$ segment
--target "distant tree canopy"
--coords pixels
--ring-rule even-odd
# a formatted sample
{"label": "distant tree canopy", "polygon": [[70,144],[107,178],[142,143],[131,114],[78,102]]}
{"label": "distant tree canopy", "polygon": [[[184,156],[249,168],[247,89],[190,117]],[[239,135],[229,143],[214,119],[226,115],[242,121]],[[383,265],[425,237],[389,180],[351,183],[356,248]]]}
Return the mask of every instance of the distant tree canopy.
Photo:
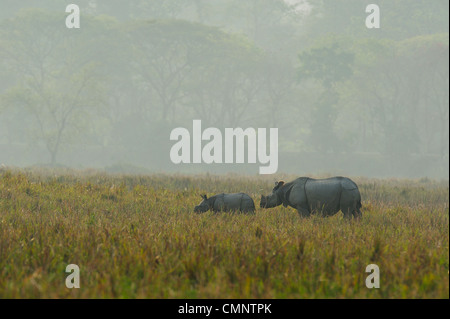
{"label": "distant tree canopy", "polygon": [[192,119],[202,118],[204,125],[219,127],[279,127],[281,152],[305,152],[319,154],[332,161],[330,154],[376,154],[399,162],[413,156],[432,156],[443,160],[448,159],[448,105],[449,101],[448,86],[448,1],[444,0],[380,0],[381,28],[368,30],[365,25],[367,3],[360,0],[337,1],[333,0],[251,0],[247,1],[229,0],[149,0],[77,0],[82,12],[82,28],[75,31],[64,28],[65,6],[73,1],[47,0],[29,0],[17,1],[3,0],[0,18],[0,144],[46,147],[50,163],[56,164],[61,154],[80,145],[112,150],[119,158],[149,160],[153,166],[166,164],[161,158],[171,128],[192,123]]}
{"label": "distant tree canopy", "polygon": [[309,18],[308,27],[308,32],[312,38],[329,33],[358,37],[383,38],[388,39],[401,40],[420,35],[427,35],[439,33],[449,32],[448,20],[449,2],[446,0],[435,0],[431,1],[427,0],[398,0],[394,1],[390,0],[380,0],[375,2],[381,9],[381,28],[376,30],[368,30],[364,23],[366,16],[365,9],[370,2],[358,0],[347,0],[343,1],[327,0],[308,0],[312,7],[312,13]]}
{"label": "distant tree canopy", "polygon": [[[27,10],[3,24],[0,33],[0,54],[13,80],[2,96],[2,104],[8,108],[15,108],[15,111],[21,110],[27,125],[20,125],[30,133],[30,138],[36,142],[43,142],[50,154],[52,164],[56,164],[56,157],[62,145],[75,137],[76,132],[82,130],[90,119],[93,111],[104,103],[104,74],[101,70],[102,57],[101,50],[105,48],[105,42],[100,42],[98,36],[93,40],[92,35],[86,32],[74,33],[65,28],[60,26],[61,20],[59,16],[42,10]],[[99,20],[90,20],[84,22],[96,29],[105,32],[112,32]],[[105,38],[112,37],[113,33],[109,33]]]}

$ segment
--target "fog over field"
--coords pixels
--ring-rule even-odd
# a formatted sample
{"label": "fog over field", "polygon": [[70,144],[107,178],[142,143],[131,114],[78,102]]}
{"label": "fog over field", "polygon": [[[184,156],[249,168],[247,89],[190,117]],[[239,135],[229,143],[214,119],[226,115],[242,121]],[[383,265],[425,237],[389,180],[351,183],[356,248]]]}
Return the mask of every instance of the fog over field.
{"label": "fog over field", "polygon": [[[368,28],[366,7],[370,2],[359,0],[194,0],[75,0],[0,0],[0,164],[13,167],[35,166],[104,169],[108,172],[131,173],[177,173],[190,174],[221,173],[258,174],[262,157],[246,138],[244,165],[232,156],[227,164],[226,128],[254,129],[255,146],[260,150],[263,143],[257,144],[266,128],[266,154],[270,155],[270,128],[278,129],[278,173],[301,175],[345,175],[350,176],[449,179],[449,2],[445,0],[374,0],[380,10],[380,28]],[[177,140],[170,135],[178,127],[189,133],[189,163],[175,164],[170,154]],[[66,5],[76,3],[80,10],[80,28],[66,28]],[[204,149],[210,132],[222,133],[214,157],[200,156],[211,153]],[[195,140],[194,120],[201,120],[201,142]],[[253,149],[256,161],[250,162]],[[218,160],[208,165],[207,158]]]}
{"label": "fog over field", "polygon": [[[61,299],[158,299],[144,311],[170,315],[272,314],[282,318],[306,305],[277,303],[278,299],[449,299],[449,2],[445,0],[19,0],[0,0],[0,298]],[[244,307],[268,304],[273,312],[251,311]],[[336,303],[323,309],[338,312]],[[159,299],[175,299],[170,305]]]}

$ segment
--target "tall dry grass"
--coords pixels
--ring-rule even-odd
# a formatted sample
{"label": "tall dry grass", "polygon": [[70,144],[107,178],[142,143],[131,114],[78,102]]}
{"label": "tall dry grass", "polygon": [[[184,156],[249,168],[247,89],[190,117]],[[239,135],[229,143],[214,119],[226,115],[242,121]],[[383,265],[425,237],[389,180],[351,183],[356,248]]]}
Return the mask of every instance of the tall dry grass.
{"label": "tall dry grass", "polygon": [[[259,208],[259,195],[271,191],[274,177],[156,175],[152,176],[107,175],[94,171],[4,170],[0,175],[0,298],[449,298],[449,190],[447,182],[394,180],[354,179],[359,185],[363,200],[363,219],[359,221],[345,221],[340,213],[334,217],[301,219],[293,209],[281,207],[265,210]],[[246,192],[254,198],[257,210],[255,215],[205,213],[201,215],[193,214],[193,207],[201,201],[199,193]],[[381,289],[367,289],[365,267],[373,262],[379,266],[381,274]],[[65,268],[69,263],[80,266],[81,289],[67,289]],[[287,181],[294,176],[280,176]]]}

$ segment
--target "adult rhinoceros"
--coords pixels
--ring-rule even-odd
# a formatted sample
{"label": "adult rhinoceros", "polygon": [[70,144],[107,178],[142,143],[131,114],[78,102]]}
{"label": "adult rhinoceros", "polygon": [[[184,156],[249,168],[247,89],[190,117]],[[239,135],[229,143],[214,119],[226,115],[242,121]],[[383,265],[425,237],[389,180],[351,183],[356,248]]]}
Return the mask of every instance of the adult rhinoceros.
{"label": "adult rhinoceros", "polygon": [[358,218],[362,216],[361,209],[361,198],[359,190],[356,184],[348,178],[342,177],[336,177],[324,179],[314,179],[305,177],[301,177],[289,183],[286,183],[282,181],[278,182],[269,196],[261,196],[260,208],[270,208],[278,206],[282,204],[286,207],[290,206],[298,210],[299,215],[303,217],[307,217],[314,213],[317,213],[323,216],[330,216],[335,215],[340,209],[343,213],[345,218],[349,218],[353,217]]}
{"label": "adult rhinoceros", "polygon": [[250,196],[244,193],[228,194],[223,193],[207,198],[206,194],[200,196],[204,199],[201,203],[194,208],[194,212],[199,213],[203,213],[209,210],[216,212],[227,211],[237,211],[245,213],[254,213],[255,207],[253,200]]}

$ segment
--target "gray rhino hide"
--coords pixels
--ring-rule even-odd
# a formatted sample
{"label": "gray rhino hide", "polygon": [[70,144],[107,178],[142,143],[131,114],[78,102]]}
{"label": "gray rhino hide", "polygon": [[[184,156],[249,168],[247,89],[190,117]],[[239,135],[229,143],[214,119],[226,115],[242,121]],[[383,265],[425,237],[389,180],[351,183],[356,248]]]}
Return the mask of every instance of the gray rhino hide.
{"label": "gray rhino hide", "polygon": [[222,194],[216,195],[210,198],[213,199],[214,197],[213,211],[217,212],[224,211],[233,211],[250,212],[254,212],[255,206],[252,198],[248,195],[244,193],[238,193],[234,194]]}
{"label": "gray rhino hide", "polygon": [[318,213],[327,216],[335,215],[340,209],[346,216],[349,214],[360,215],[361,201],[360,193],[356,184],[348,178],[340,177],[336,177],[325,179],[316,179],[301,177],[281,187],[282,195],[282,202],[284,206],[291,206],[297,209],[301,215],[308,215],[312,213]]}

